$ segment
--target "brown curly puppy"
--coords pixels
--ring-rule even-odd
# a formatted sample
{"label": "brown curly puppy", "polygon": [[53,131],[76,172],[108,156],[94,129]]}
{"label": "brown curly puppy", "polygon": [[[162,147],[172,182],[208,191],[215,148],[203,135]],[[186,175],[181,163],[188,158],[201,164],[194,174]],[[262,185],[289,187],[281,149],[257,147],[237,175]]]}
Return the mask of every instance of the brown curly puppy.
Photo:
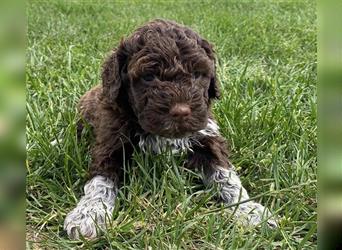
{"label": "brown curly puppy", "polygon": [[[104,64],[102,74],[102,84],[88,91],[80,100],[80,112],[83,117],[94,129],[96,140],[92,153],[91,177],[84,188],[85,194],[74,209],[66,217],[64,227],[70,238],[86,237],[93,238],[97,236],[99,229],[105,229],[106,220],[111,218],[118,189],[119,178],[123,163],[124,154],[129,158],[133,150],[132,145],[138,145],[143,152],[149,151],[159,153],[171,148],[172,152],[188,151],[188,167],[199,169],[203,174],[203,180],[206,185],[218,184],[219,196],[227,205],[250,199],[228,159],[227,147],[210,110],[211,101],[219,96],[219,90],[215,72],[215,56],[211,45],[191,29],[170,21],[156,19],[139,28],[129,37],[121,41],[120,45],[113,51]],[[248,201],[239,205],[234,215],[242,217],[252,225],[260,223],[264,215],[269,216],[269,211],[255,201]],[[268,223],[273,227],[277,223],[269,218]]]}

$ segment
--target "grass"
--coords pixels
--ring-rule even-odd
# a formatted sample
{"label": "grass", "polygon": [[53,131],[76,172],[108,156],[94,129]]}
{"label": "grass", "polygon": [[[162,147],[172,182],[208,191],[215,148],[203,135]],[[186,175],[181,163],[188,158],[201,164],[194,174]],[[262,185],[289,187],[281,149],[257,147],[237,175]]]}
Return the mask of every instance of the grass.
{"label": "grass", "polygon": [[[310,2],[236,2],[220,1],[169,1],[94,2],[62,1],[41,2],[30,1],[27,6],[28,17],[27,86],[27,249],[67,249],[71,248],[96,249],[315,249],[317,245],[316,222],[316,58],[316,27],[315,4]],[[99,70],[106,53],[139,25],[155,17],[174,19],[195,29],[215,45],[218,58],[218,74],[223,92],[221,100],[215,103],[213,108],[222,133],[230,141],[231,158],[251,196],[265,204],[280,217],[280,227],[272,231],[266,227],[246,228],[230,217],[229,212],[221,205],[214,202],[210,191],[204,191],[198,175],[179,166],[181,159],[157,156],[134,154],[135,162],[132,166],[124,166],[131,174],[125,180],[118,197],[111,227],[107,233],[97,241],[70,241],[62,231],[64,217],[75,205],[82,193],[90,160],[88,140],[84,137],[80,143],[76,143],[75,123],[77,116],[75,108],[79,98],[85,91],[99,82]]]}

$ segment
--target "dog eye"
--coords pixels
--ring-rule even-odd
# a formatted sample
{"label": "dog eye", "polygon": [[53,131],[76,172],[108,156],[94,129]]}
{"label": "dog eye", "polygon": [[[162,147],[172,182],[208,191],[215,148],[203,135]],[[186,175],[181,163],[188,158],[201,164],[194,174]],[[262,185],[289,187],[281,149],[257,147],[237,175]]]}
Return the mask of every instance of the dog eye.
{"label": "dog eye", "polygon": [[197,79],[201,77],[202,75],[202,73],[198,71],[194,71],[196,72],[193,72],[192,77],[195,79]]}
{"label": "dog eye", "polygon": [[147,74],[143,76],[142,77],[143,80],[149,82],[147,81],[151,81],[154,80],[155,76],[151,74]]}

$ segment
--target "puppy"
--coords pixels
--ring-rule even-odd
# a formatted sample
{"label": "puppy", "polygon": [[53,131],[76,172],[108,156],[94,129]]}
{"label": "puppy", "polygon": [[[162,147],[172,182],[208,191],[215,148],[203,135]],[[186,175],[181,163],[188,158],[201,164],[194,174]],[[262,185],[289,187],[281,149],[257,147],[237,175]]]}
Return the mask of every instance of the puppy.
{"label": "puppy", "polygon": [[[120,45],[111,53],[103,65],[102,76],[102,84],[95,87],[86,93],[80,100],[79,110],[84,120],[92,126],[96,139],[92,152],[92,162],[90,168],[90,179],[84,187],[84,195],[74,209],[66,215],[64,227],[71,239],[78,239],[81,235],[86,238],[96,238],[100,229],[105,229],[106,223],[111,218],[118,190],[118,185],[124,157],[130,157],[133,151],[132,145],[138,145],[142,152],[151,151],[158,154],[170,149],[174,152],[188,151],[187,167],[198,169],[203,174],[203,181],[206,186],[218,185],[217,196],[228,205],[248,200],[248,195],[228,158],[227,146],[224,138],[220,135],[218,126],[210,109],[211,102],[220,96],[215,70],[215,57],[212,45],[191,29],[170,21],[156,19],[139,28],[129,37],[121,41]],[[269,211],[260,204],[253,201],[247,201],[238,205],[235,215],[245,219],[249,224],[256,225],[262,222],[264,216],[269,217]],[[276,226],[276,222],[268,218],[267,222],[271,227]]]}

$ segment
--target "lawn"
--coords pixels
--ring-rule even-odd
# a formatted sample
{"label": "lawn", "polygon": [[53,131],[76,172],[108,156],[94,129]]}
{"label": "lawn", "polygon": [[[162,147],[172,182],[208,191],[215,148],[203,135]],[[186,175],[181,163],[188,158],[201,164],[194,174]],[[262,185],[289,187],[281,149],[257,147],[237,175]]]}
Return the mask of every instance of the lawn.
{"label": "lawn", "polygon": [[[316,21],[315,4],[310,2],[244,2],[219,0],[215,1],[130,1],[110,2],[53,1],[47,2],[29,1],[27,5],[28,20],[27,63],[26,73],[27,89],[27,249],[67,249],[71,248],[94,249],[313,249],[317,247],[316,218],[316,176],[317,172],[316,143]],[[270,229],[263,225],[259,227],[246,227],[231,217],[229,211],[215,202],[210,191],[203,191],[198,173],[181,168],[180,158],[134,154],[135,163],[124,168],[131,174],[124,181],[117,200],[112,224],[106,234],[96,241],[70,241],[63,232],[63,223],[66,213],[74,207],[82,194],[90,161],[89,146],[90,133],[76,143],[76,105],[81,95],[99,82],[100,68],[106,54],[138,26],[155,17],[172,19],[191,27],[215,45],[218,61],[217,69],[223,97],[212,106],[220,127],[220,131],[229,142],[232,161],[249,193],[279,216],[279,228]]]}

